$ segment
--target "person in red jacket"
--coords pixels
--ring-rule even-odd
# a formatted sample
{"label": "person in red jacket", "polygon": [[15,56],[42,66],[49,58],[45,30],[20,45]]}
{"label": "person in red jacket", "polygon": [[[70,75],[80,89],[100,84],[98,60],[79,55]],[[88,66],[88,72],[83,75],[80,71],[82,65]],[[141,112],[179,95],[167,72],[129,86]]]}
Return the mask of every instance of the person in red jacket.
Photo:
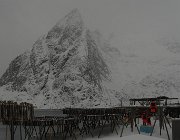
{"label": "person in red jacket", "polygon": [[142,117],[143,125],[147,126],[145,125],[151,125],[151,115],[146,111],[145,113],[145,110],[142,114],[141,119]]}
{"label": "person in red jacket", "polygon": [[150,112],[152,113],[156,113],[157,111],[157,106],[155,102],[153,100],[150,105]]}
{"label": "person in red jacket", "polygon": [[143,125],[146,125],[147,121],[147,119],[146,112],[143,112],[141,116],[143,123]]}

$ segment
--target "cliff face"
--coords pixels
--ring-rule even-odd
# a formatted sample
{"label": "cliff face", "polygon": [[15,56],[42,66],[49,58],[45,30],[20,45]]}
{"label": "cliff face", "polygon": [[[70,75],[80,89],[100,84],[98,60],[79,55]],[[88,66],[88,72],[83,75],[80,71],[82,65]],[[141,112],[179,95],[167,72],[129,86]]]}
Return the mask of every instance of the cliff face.
{"label": "cliff face", "polygon": [[0,86],[7,85],[11,86],[12,90],[16,90],[21,91],[26,90],[23,87],[24,83],[27,81],[27,77],[26,74],[28,73],[30,66],[28,60],[30,59],[28,58],[30,54],[29,52],[26,52],[18,56],[10,63],[8,68],[4,74],[2,76],[0,80]]}
{"label": "cliff face", "polygon": [[92,32],[85,28],[83,21],[80,14],[76,8],[58,22],[48,33],[37,40],[33,45],[31,50],[20,55],[11,62],[8,68],[1,78],[0,81],[0,86],[5,86],[7,90],[20,92],[24,91],[31,95],[35,98],[40,95],[44,97],[44,106],[50,103],[59,104],[56,102],[60,102],[63,107],[63,102],[67,102],[66,105],[68,106],[76,104],[78,107],[83,102],[87,104],[89,100],[97,103],[90,106],[100,104],[100,101],[103,97],[102,92],[102,81],[110,80],[109,75],[110,73],[107,65],[103,58],[103,50],[108,49],[99,45],[102,44],[102,39],[99,43],[101,36],[95,32]]}

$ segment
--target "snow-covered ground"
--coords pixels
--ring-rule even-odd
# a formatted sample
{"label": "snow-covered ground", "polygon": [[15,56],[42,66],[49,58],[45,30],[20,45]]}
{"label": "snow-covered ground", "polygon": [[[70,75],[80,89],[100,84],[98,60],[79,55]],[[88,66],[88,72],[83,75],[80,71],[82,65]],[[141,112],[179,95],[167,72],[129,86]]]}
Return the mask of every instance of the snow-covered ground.
{"label": "snow-covered ground", "polygon": [[[165,140],[165,139],[154,137],[150,136],[152,137],[149,136],[138,134],[135,135],[127,136],[120,138],[113,138],[112,136],[111,140]],[[109,138],[103,138],[103,140],[109,140]]]}
{"label": "snow-covered ground", "polygon": [[[165,130],[162,129],[162,135],[160,136],[159,131],[159,129],[160,131],[158,122],[155,126],[154,132],[152,136],[148,136],[150,135],[147,133],[142,133],[141,131],[141,135],[139,135],[137,130],[135,127],[133,132],[131,132],[131,129],[129,125],[126,129],[126,126],[123,132],[123,137],[120,137],[121,130],[122,126],[119,127],[121,128],[117,128],[118,134],[117,136],[116,132],[111,133],[110,127],[105,127],[99,139],[98,136],[100,129],[92,130],[91,130],[94,136],[95,137],[91,137],[91,135],[89,134],[85,136],[82,137],[77,134],[77,136],[76,134],[78,140],[168,140],[167,134]],[[0,125],[0,140],[4,140],[5,138],[6,130],[5,132],[6,128],[7,127]],[[172,130],[167,124],[169,135],[170,133],[170,139],[172,140]],[[17,130],[15,139],[19,140],[19,132],[17,128]],[[57,136],[55,138],[51,137],[52,140],[57,140],[61,138],[62,137]],[[73,138],[67,138],[67,140],[71,140]],[[8,139],[9,137],[9,131],[8,133]],[[142,124],[140,123],[138,126],[139,126]]]}
{"label": "snow-covered ground", "polygon": [[[163,140],[168,140],[168,137],[166,131],[162,129],[162,134],[160,137],[159,130],[160,132],[159,126],[158,122],[155,127],[154,132],[152,135],[153,136],[149,136],[150,134],[149,133],[145,133],[141,132],[141,134],[142,136],[139,135],[137,130],[134,126],[134,130],[135,131],[131,132],[131,129],[129,125],[128,127],[124,129],[123,134],[123,135],[124,136],[120,137],[121,128],[116,130],[118,130],[118,135],[114,132],[115,133],[108,132],[110,131],[107,127],[106,129],[102,134],[100,138],[99,138],[96,136],[93,138],[92,139],[90,135],[88,138],[84,138],[87,140],[99,140],[97,139],[104,140],[160,140],[165,139]],[[170,135],[170,139],[172,140],[172,129],[167,126],[168,127],[168,131]]]}

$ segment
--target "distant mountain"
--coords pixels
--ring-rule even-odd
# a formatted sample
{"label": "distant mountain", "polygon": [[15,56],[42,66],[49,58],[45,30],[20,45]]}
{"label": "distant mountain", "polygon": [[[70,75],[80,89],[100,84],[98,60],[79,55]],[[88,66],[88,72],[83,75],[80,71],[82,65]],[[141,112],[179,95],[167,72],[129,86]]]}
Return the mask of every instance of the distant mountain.
{"label": "distant mountain", "polygon": [[107,63],[113,55],[120,55],[119,50],[113,48],[103,39],[101,34],[97,31],[93,32],[89,30],[85,27],[81,16],[78,10],[74,9],[54,26],[48,33],[41,37],[33,44],[32,49],[16,57],[10,64],[6,71],[0,79],[0,86],[4,88],[5,94],[0,98],[7,99],[6,94],[8,91],[18,95],[8,99],[15,100],[20,100],[19,93],[27,94],[27,101],[33,103],[40,108],[58,108],[74,106],[75,107],[82,107],[109,106],[110,104],[104,92],[106,92],[102,83],[105,81],[110,81],[110,70]]}
{"label": "distant mountain", "polygon": [[174,97],[178,97],[179,99],[180,87],[180,71],[176,70],[171,70],[173,71],[169,71],[158,73],[153,74],[145,76],[140,82],[134,82],[128,83],[124,86],[123,90],[125,94],[131,95],[131,97],[141,98],[142,97],[156,97],[161,96]]}
{"label": "distant mountain", "polygon": [[164,41],[163,39],[162,44],[162,45],[166,47],[168,51],[169,51],[176,54],[176,53],[180,53],[180,42],[178,41],[173,40],[169,41],[164,40],[166,41]]}

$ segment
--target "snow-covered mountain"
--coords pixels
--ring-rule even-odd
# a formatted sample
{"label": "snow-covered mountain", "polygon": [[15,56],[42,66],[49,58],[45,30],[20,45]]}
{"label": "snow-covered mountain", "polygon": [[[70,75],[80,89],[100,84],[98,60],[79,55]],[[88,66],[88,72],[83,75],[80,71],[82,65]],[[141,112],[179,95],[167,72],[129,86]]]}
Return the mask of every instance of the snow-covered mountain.
{"label": "snow-covered mountain", "polygon": [[[7,70],[2,76],[0,80],[1,92],[2,96],[0,97],[2,100],[6,99],[20,101],[25,101],[33,103],[39,108],[49,108],[78,107],[110,106],[110,96],[105,93],[110,89],[105,89],[103,83],[110,80],[110,70],[106,62],[111,63],[112,56],[119,55],[119,51],[115,48],[110,47],[107,41],[103,40],[101,34],[97,31],[92,32],[85,27],[81,16],[78,10],[74,9],[54,26],[49,32],[38,39],[33,45],[31,50],[17,56],[10,64]],[[121,97],[118,97],[116,102],[118,103]],[[116,90],[112,92],[116,95]]]}
{"label": "snow-covered mountain", "polygon": [[110,41],[104,39],[102,34],[98,31],[91,31],[86,27],[78,10],[75,9],[58,22],[48,33],[40,37],[33,45],[31,49],[16,57],[9,65],[6,71],[0,79],[0,100],[7,100],[24,101],[32,103],[39,108],[53,108],[76,107],[108,107],[121,105],[121,100],[124,104],[128,104],[128,98],[166,96],[175,97],[180,97],[180,75],[180,68],[179,43],[176,41],[162,40],[164,41],[155,41],[150,38],[145,38],[134,36],[133,40],[128,41],[128,46],[120,42],[119,46],[112,45]]}
{"label": "snow-covered mountain", "polygon": [[148,40],[143,42],[147,42],[144,46],[134,44],[133,49],[135,51],[131,51],[132,48],[124,48],[124,53],[122,48],[121,51],[121,56],[119,60],[118,67],[118,74],[123,80],[121,88],[123,92],[133,98],[150,97],[166,96],[171,97],[175,97],[180,98],[180,67],[179,63],[180,57],[179,52],[180,46],[178,41],[168,40],[169,39],[163,40],[153,40],[149,39],[154,43],[148,43]]}

